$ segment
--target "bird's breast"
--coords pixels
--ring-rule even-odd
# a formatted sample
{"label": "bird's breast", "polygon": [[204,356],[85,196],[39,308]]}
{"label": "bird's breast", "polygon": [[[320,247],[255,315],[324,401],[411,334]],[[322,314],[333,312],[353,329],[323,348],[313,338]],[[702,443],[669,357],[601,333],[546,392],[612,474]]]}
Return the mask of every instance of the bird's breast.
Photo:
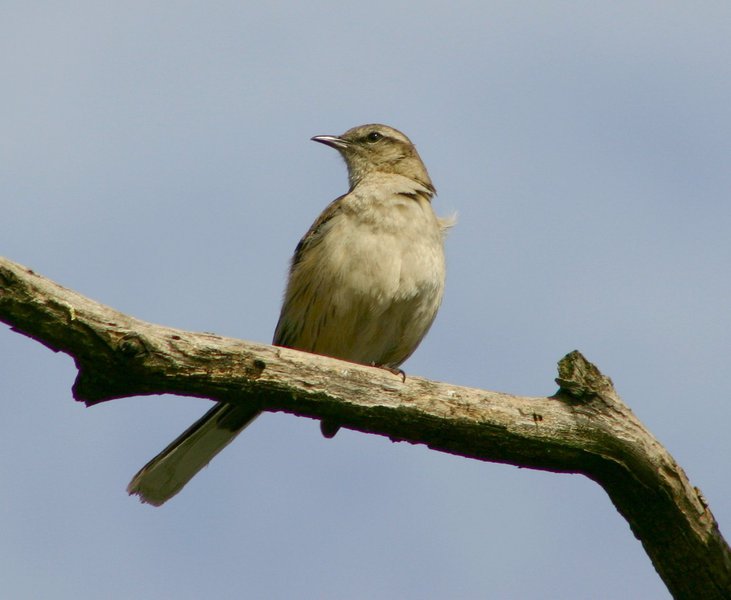
{"label": "bird's breast", "polygon": [[390,202],[373,205],[356,212],[344,212],[323,241],[326,259],[352,293],[368,296],[388,302],[401,298],[413,296],[440,285],[444,278],[444,261],[442,235],[437,220],[428,201],[406,197],[398,197]]}

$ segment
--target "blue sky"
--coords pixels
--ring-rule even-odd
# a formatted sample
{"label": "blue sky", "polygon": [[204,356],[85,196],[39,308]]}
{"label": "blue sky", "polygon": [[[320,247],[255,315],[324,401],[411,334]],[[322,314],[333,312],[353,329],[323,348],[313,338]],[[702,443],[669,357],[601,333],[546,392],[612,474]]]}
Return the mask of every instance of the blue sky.
{"label": "blue sky", "polygon": [[[268,343],[277,319],[289,258],[298,240],[326,204],[348,188],[344,166],[334,151],[308,141],[313,134],[338,134],[359,123],[382,122],[400,128],[415,142],[439,192],[436,212],[460,214],[447,243],[448,288],[434,328],[404,369],[413,375],[516,394],[551,395],[556,361],[576,347],[613,379],[620,394],[704,492],[724,532],[731,524],[729,365],[731,340],[731,6],[724,2],[499,2],[274,3],[253,8],[241,2],[4,3],[0,11],[0,62],[4,83],[0,103],[0,254],[138,319]],[[639,544],[600,488],[587,479],[472,461],[345,430],[326,441],[313,421],[279,414],[263,416],[171,502],[160,509],[142,505],[123,491],[135,471],[208,407],[203,400],[168,397],[128,398],[87,409],[72,400],[73,362],[1,326],[0,331],[0,527],[0,571],[5,595],[15,598],[340,598],[661,599],[669,596]]]}

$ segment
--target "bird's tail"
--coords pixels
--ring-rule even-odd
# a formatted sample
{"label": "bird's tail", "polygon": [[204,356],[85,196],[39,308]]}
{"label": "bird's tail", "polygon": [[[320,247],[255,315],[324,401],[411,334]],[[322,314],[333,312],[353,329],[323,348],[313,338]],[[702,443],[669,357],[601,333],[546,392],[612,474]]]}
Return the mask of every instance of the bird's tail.
{"label": "bird's tail", "polygon": [[221,402],[217,404],[142,468],[132,479],[127,489],[129,495],[136,494],[140,496],[141,501],[159,506],[174,496],[251,422],[260,414],[259,408]]}

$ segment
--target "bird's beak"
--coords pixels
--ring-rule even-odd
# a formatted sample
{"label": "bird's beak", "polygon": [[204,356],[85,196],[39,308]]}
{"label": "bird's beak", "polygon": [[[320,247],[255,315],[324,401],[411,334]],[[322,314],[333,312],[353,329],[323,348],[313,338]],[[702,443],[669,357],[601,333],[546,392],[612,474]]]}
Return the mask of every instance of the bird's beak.
{"label": "bird's beak", "polygon": [[313,136],[311,140],[327,145],[340,150],[348,147],[349,143],[345,140],[336,136],[327,135]]}

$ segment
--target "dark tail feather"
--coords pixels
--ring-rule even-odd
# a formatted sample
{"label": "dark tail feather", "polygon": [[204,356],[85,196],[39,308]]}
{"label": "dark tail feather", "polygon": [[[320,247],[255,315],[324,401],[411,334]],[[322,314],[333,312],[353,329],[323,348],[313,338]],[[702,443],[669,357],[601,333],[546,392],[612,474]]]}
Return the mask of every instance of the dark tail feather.
{"label": "dark tail feather", "polygon": [[138,494],[142,502],[160,506],[176,494],[250,423],[260,414],[259,408],[221,402],[217,404],[142,468],[133,478],[127,489],[129,495]]}

